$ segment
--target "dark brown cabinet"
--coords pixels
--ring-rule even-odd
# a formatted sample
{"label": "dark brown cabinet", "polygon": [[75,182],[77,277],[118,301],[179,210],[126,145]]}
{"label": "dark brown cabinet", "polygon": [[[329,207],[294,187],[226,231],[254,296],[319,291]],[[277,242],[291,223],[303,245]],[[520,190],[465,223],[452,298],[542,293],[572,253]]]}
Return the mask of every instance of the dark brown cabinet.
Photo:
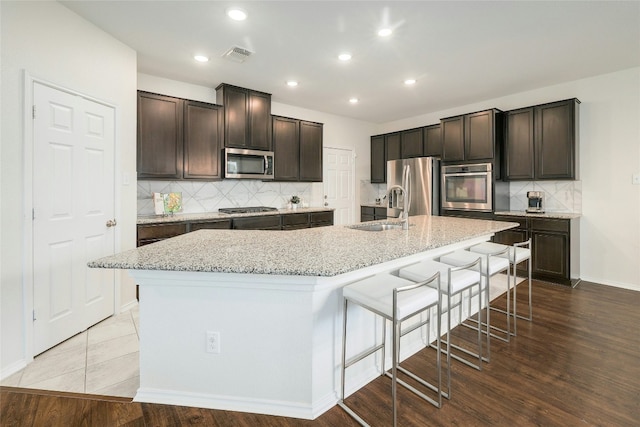
{"label": "dark brown cabinet", "polygon": [[137,103],[138,115],[137,138],[137,173],[139,179],[181,179],[183,175],[183,100],[176,98],[138,91]]}
{"label": "dark brown cabinet", "polygon": [[323,124],[306,121],[300,121],[300,172],[299,170],[300,181],[309,182],[323,182]]}
{"label": "dark brown cabinet", "polygon": [[231,229],[232,219],[222,219],[220,220],[213,220],[195,221],[191,221],[188,223],[189,227],[189,232],[196,231],[202,229]]}
{"label": "dark brown cabinet", "polygon": [[138,96],[138,128],[137,161],[138,179],[202,179],[215,180],[221,178],[221,169],[220,154],[223,142],[223,117],[222,106],[170,97],[139,91]]}
{"label": "dark brown cabinet", "polygon": [[319,212],[312,212],[309,214],[310,220],[309,218],[310,227],[314,228],[315,227],[331,226],[334,222],[334,211],[321,211]]}
{"label": "dark brown cabinet", "polygon": [[229,147],[264,150],[272,150],[271,99],[271,95],[266,93],[222,83],[216,89],[216,101],[224,106],[224,132],[225,146]]}
{"label": "dark brown cabinet", "polygon": [[384,135],[371,136],[371,174],[370,179],[371,183],[382,183],[386,182],[386,163],[385,142]]}
{"label": "dark brown cabinet", "polygon": [[274,181],[298,181],[299,177],[300,162],[299,125],[299,120],[284,117],[272,116],[273,130],[274,171]]}
{"label": "dark brown cabinet", "polygon": [[383,206],[379,207],[367,206],[361,206],[361,222],[371,221],[378,220],[383,220],[387,219],[387,208]]}
{"label": "dark brown cabinet", "polygon": [[272,116],[273,130],[273,142],[275,162],[274,167],[274,181],[289,181],[322,182],[323,176],[322,164],[323,130],[323,124],[277,116]]}
{"label": "dark brown cabinet", "polygon": [[293,214],[286,214],[282,216],[282,230],[290,230],[308,228],[310,227],[309,217],[309,213],[297,213]]}
{"label": "dark brown cabinet", "polygon": [[423,128],[417,128],[415,129],[406,130],[401,132],[401,156],[403,159],[423,156]]}
{"label": "dark brown cabinet", "polygon": [[500,147],[502,138],[502,113],[494,108],[489,110],[443,119],[441,120],[442,132],[442,162],[457,162],[494,161],[499,162]]}
{"label": "dark brown cabinet", "polygon": [[507,180],[566,180],[575,179],[577,137],[578,133],[578,106],[580,101],[574,98],[566,100],[514,110],[507,112],[505,147],[505,172]]}
{"label": "dark brown cabinet", "polygon": [[181,223],[158,224],[138,225],[137,228],[137,247],[142,246],[159,241],[187,233],[187,225],[186,221]]}
{"label": "dark brown cabinet", "polygon": [[222,179],[222,170],[220,156],[222,148],[223,134],[223,110],[221,106],[193,101],[184,101],[184,163],[183,170],[184,178],[207,179]]}
{"label": "dark brown cabinet", "polygon": [[[393,160],[397,160],[402,158],[401,138],[401,134],[399,132],[384,135],[385,145],[385,161]],[[385,164],[385,170],[386,168],[386,162]]]}
{"label": "dark brown cabinet", "polygon": [[424,127],[423,134],[423,155],[426,157],[442,157],[442,149],[441,126],[438,124]]}
{"label": "dark brown cabinet", "polygon": [[[532,262],[532,278],[549,281],[566,285],[572,285],[579,279],[571,276],[579,272],[579,219],[565,219],[534,217],[509,216],[497,215],[495,219],[501,221],[518,222],[520,226],[496,234],[493,240],[498,243],[510,245],[517,242],[521,242],[531,238]],[[518,274],[523,276],[527,275],[526,263],[522,263],[518,268]]]}
{"label": "dark brown cabinet", "polygon": [[233,229],[250,230],[281,230],[281,215],[269,215],[267,216],[243,217],[233,219],[232,224]]}

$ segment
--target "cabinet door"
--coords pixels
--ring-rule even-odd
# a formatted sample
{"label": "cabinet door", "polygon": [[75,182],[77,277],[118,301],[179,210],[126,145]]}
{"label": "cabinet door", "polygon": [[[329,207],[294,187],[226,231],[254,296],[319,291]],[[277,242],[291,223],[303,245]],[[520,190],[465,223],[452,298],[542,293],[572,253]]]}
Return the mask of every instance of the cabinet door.
{"label": "cabinet door", "polygon": [[442,151],[441,127],[438,123],[438,125],[425,126],[423,133],[423,155],[427,157],[442,157]]}
{"label": "cabinet door", "polygon": [[183,222],[181,223],[160,224],[138,225],[137,228],[137,246],[141,246],[183,234],[187,232],[187,224]]}
{"label": "cabinet door", "polygon": [[285,230],[301,229],[310,227],[309,214],[305,213],[297,213],[295,214],[286,214],[282,215],[282,229]]}
{"label": "cabinet door", "polygon": [[535,128],[536,179],[575,179],[575,170],[576,124],[577,100],[573,99],[537,106],[535,110]]}
{"label": "cabinet door", "polygon": [[465,160],[464,151],[464,116],[458,116],[441,120],[442,144],[442,160],[445,162],[461,161]]}
{"label": "cabinet door", "polygon": [[253,91],[249,91],[249,139],[247,142],[247,148],[270,151],[272,148],[272,134],[271,111],[271,96],[265,93]]}
{"label": "cabinet door", "polygon": [[224,219],[222,220],[213,220],[209,221],[189,222],[189,231],[191,232],[196,231],[202,229],[231,229],[231,219]]}
{"label": "cabinet door", "polygon": [[215,179],[221,179],[221,163],[220,156],[223,138],[223,110],[222,106],[191,101],[185,101],[184,106],[184,178]]}
{"label": "cabinet door", "polygon": [[299,120],[282,117],[273,116],[272,120],[273,126],[274,171],[274,181],[297,181],[299,178],[299,160],[300,156],[299,147]]}
{"label": "cabinet door", "polygon": [[464,128],[465,134],[465,160],[475,161],[476,160],[490,160],[494,158],[494,147],[495,143],[494,124],[494,110],[490,110],[466,115]]}
{"label": "cabinet door", "polygon": [[382,183],[386,182],[386,166],[385,143],[383,135],[371,137],[371,175],[370,179],[371,183]]}
{"label": "cabinet door", "polygon": [[419,157],[423,156],[423,129],[421,128],[403,131],[401,134],[401,155],[402,159],[407,158]]}
{"label": "cabinet door", "polygon": [[224,85],[226,86],[219,86],[217,93],[217,102],[220,103],[220,97],[224,106],[225,124],[224,138],[225,138],[225,147],[248,148],[249,144],[249,136],[248,113],[249,97],[248,90]]}
{"label": "cabinet door", "polygon": [[183,174],[183,101],[180,99],[143,92],[138,92],[137,160],[137,178],[150,179],[158,178],[163,179],[172,178],[181,179]]}
{"label": "cabinet door", "polygon": [[[401,137],[400,133],[392,133],[384,136],[385,140],[385,144],[386,160],[394,160],[401,159]],[[385,170],[386,168],[386,161],[385,163]]]}
{"label": "cabinet door", "polygon": [[551,279],[556,279],[561,281],[565,281],[569,279],[569,235],[565,233],[560,233],[532,230],[531,234],[533,251],[532,256],[532,275],[545,277]]}
{"label": "cabinet door", "polygon": [[314,212],[310,213],[310,226],[313,227],[329,226],[333,225],[334,219],[334,211],[323,211],[321,212]]}
{"label": "cabinet door", "polygon": [[507,180],[531,180],[535,179],[534,172],[534,108],[525,108],[507,112],[506,117],[506,134],[505,143],[506,159],[505,170]]}
{"label": "cabinet door", "polygon": [[304,121],[300,121],[300,163],[299,180],[309,182],[322,182],[323,178],[322,162],[323,156],[323,124]]}
{"label": "cabinet door", "polygon": [[263,230],[272,229],[279,230],[281,222],[281,215],[264,215],[266,216],[244,217],[238,218],[234,218],[232,222],[232,229],[258,230]]}

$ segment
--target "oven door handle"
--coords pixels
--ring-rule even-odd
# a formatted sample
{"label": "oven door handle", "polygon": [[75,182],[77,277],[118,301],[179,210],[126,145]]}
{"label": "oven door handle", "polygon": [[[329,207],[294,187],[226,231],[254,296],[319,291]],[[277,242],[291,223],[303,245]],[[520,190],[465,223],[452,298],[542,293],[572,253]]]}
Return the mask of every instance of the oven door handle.
{"label": "oven door handle", "polygon": [[490,172],[475,172],[471,173],[446,173],[442,175],[445,177],[462,176],[466,177],[481,176],[488,176],[492,173]]}

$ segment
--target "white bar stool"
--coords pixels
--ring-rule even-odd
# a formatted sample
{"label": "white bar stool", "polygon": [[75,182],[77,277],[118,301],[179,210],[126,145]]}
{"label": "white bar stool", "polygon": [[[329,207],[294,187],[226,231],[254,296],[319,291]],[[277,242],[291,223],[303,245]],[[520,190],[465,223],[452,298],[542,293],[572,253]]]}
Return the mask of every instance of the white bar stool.
{"label": "white bar stool", "polygon": [[[396,394],[397,382],[438,408],[442,406],[441,358],[441,344],[440,335],[436,339],[436,353],[437,385],[433,385],[407,370],[399,366],[400,338],[407,333],[430,322],[430,315],[417,326],[411,327],[406,331],[401,331],[401,323],[418,314],[436,308],[438,316],[437,327],[440,331],[441,302],[440,289],[440,275],[436,273],[423,282],[416,283],[388,274],[379,274],[353,283],[343,288],[344,307],[343,322],[341,385],[341,397],[338,405],[363,426],[369,426],[364,420],[345,404],[345,373],[347,368],[377,351],[382,349],[382,374],[390,377],[392,381],[392,401],[393,425],[397,427],[397,399]],[[383,321],[383,338],[382,343],[346,361],[347,308],[349,303],[356,304],[382,317]],[[392,360],[391,375],[384,370],[386,320],[392,321]],[[437,394],[437,398],[433,399],[397,377],[398,369]]]}
{"label": "white bar stool", "polygon": [[[531,269],[531,238],[526,241],[515,243],[511,246],[490,242],[485,242],[474,246],[470,248],[471,252],[482,254],[500,254],[496,256],[508,259],[512,269],[513,287],[513,308],[512,312],[513,320],[513,336],[517,335],[517,324],[516,319],[520,318],[528,321],[532,321],[532,292]],[[516,271],[517,265],[527,260],[528,280],[528,317],[517,314],[517,282]],[[507,305],[506,314],[509,315],[509,295],[507,294]],[[492,310],[504,313],[506,311],[495,307],[491,307]],[[507,293],[512,286],[508,284]],[[508,249],[508,253],[505,253],[505,249]]]}
{"label": "white bar stool", "polygon": [[[490,311],[489,309],[490,299],[489,295],[490,283],[490,277],[498,273],[505,271],[509,274],[509,260],[492,255],[484,255],[470,252],[466,250],[459,250],[440,257],[440,262],[457,267],[466,265],[481,256],[483,257],[481,264],[473,267],[474,270],[479,270],[484,280],[481,280],[480,295],[484,292],[484,305],[479,297],[479,312],[486,306],[485,318],[486,322],[486,331],[482,332],[486,334],[486,357],[483,357],[483,361],[490,362],[490,337],[493,336],[508,342],[510,337],[508,331],[505,338],[503,338],[491,333]],[[510,317],[506,315],[507,323],[507,332],[509,329],[509,325]],[[478,322],[482,319],[478,314]],[[505,249],[505,255],[509,249]],[[471,295],[468,301],[471,302]]]}
{"label": "white bar stool", "polygon": [[[474,267],[479,267],[482,261],[480,256],[476,256],[474,261],[464,266],[456,267],[432,260],[425,260],[399,270],[399,276],[413,281],[420,282],[436,273],[440,273],[441,281],[441,292],[447,297],[445,309],[443,301],[443,310],[448,312],[447,318],[446,341],[447,348],[445,352],[447,356],[447,366],[450,366],[451,357],[471,367],[481,370],[482,356],[482,336],[480,312],[478,312],[478,325],[477,352],[473,352],[460,346],[451,344],[450,336],[452,308],[459,307],[460,314],[462,310],[462,293],[477,286],[480,300],[481,274],[477,271],[472,271]],[[477,365],[451,352],[452,348],[473,357],[478,359]],[[447,397],[450,398],[450,373],[447,378]],[[461,297],[457,303],[452,303],[452,298],[457,295]]]}

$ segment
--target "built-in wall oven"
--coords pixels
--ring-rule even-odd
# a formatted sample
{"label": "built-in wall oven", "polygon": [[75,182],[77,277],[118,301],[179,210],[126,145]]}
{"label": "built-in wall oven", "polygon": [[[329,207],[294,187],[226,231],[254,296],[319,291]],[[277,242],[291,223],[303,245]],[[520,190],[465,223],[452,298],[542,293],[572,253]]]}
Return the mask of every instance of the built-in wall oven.
{"label": "built-in wall oven", "polygon": [[490,163],[476,164],[452,165],[442,166],[442,193],[441,197],[443,209],[483,211],[490,212],[494,210],[494,188],[492,164]]}

